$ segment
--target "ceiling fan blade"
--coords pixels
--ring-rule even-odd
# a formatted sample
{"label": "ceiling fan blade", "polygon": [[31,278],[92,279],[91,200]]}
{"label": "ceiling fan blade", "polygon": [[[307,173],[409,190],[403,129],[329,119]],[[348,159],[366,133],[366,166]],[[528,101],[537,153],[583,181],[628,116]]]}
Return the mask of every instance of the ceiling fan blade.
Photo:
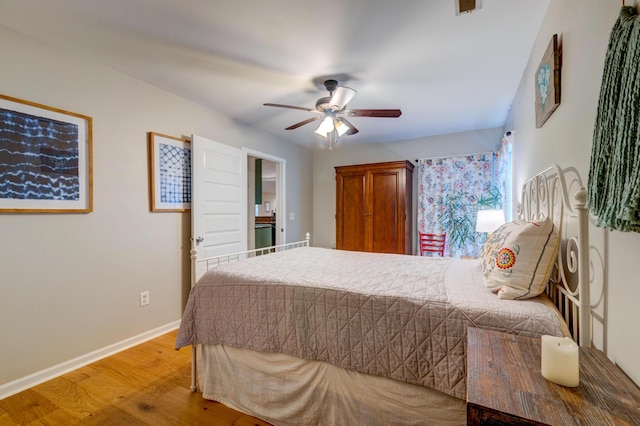
{"label": "ceiling fan blade", "polygon": [[345,108],[349,101],[354,97],[357,92],[353,89],[346,87],[341,86],[336,88],[330,102],[330,107],[336,111],[339,111]]}
{"label": "ceiling fan blade", "polygon": [[271,103],[265,103],[262,105],[266,106],[283,108],[294,109],[306,111],[313,111],[312,109],[305,107],[294,106],[288,105],[279,104]]}
{"label": "ceiling fan blade", "polygon": [[342,120],[345,124],[349,126],[349,130],[344,134],[348,135],[352,135],[358,133],[359,131],[353,124],[343,117],[341,117],[340,120]]}
{"label": "ceiling fan blade", "polygon": [[291,130],[296,129],[306,124],[319,120],[323,118],[323,116],[316,116],[318,117],[313,117],[297,123],[290,126],[285,129],[286,130]]}
{"label": "ceiling fan blade", "polygon": [[401,110],[397,109],[351,109],[343,112],[344,114],[351,117],[382,117],[397,118],[402,114]]}

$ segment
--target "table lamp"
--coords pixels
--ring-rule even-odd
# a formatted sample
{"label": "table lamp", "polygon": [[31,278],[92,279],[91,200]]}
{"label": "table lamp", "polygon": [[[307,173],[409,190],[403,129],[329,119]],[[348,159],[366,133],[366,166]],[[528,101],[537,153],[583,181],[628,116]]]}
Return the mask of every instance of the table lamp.
{"label": "table lamp", "polygon": [[505,218],[504,211],[500,209],[492,209],[488,210],[478,210],[476,226],[476,232],[483,232],[490,233],[495,231],[500,226],[505,223]]}

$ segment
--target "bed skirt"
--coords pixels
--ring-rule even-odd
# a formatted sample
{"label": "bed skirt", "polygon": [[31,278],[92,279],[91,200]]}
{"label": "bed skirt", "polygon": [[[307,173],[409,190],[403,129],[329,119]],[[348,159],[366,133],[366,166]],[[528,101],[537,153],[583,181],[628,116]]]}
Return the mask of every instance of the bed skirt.
{"label": "bed skirt", "polygon": [[427,424],[450,425],[465,425],[465,401],[426,387],[403,383],[384,377],[369,375],[336,367],[325,362],[309,361],[286,355],[274,353],[259,353],[252,350],[219,345],[198,345],[198,382],[204,398],[217,401],[237,410],[276,425],[348,425],[352,424],[369,425],[422,425]]}

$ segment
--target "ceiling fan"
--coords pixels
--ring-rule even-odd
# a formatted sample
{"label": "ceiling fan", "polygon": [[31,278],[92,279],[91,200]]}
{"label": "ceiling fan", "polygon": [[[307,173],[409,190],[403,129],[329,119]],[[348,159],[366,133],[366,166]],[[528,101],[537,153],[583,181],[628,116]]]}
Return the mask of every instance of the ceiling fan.
{"label": "ceiling fan", "polygon": [[269,103],[264,103],[263,106],[293,109],[313,112],[320,115],[307,119],[289,126],[284,130],[293,130],[312,122],[322,120],[315,132],[321,136],[329,139],[329,149],[332,149],[332,143],[336,141],[339,136],[345,135],[353,135],[360,131],[345,117],[383,117],[396,118],[401,115],[401,110],[397,109],[346,109],[347,105],[357,92],[353,89],[343,86],[339,86],[337,81],[333,79],[329,79],[324,82],[325,89],[330,92],[328,97],[323,97],[317,100],[315,110],[306,107]]}

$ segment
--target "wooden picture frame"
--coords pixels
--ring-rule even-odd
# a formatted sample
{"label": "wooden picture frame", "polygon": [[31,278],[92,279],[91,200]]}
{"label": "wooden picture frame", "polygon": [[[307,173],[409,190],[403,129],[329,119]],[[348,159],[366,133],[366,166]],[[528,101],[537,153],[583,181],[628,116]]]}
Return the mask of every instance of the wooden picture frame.
{"label": "wooden picture frame", "polygon": [[150,182],[150,211],[155,212],[186,212],[191,210],[191,145],[189,140],[160,134],[153,132],[149,132],[149,160]]}
{"label": "wooden picture frame", "polygon": [[92,162],[92,118],[87,116],[0,94],[0,213],[87,213],[93,211]]}
{"label": "wooden picture frame", "polygon": [[560,104],[561,83],[561,65],[560,50],[558,44],[558,35],[554,34],[546,50],[539,66],[535,74],[535,103],[536,127],[540,129],[543,125]]}

